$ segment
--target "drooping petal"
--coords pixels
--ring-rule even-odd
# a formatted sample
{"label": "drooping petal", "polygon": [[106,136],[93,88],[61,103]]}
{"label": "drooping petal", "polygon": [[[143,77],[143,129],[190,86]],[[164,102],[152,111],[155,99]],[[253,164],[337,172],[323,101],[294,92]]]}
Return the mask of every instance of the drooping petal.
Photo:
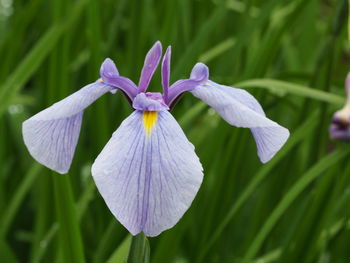
{"label": "drooping petal", "polygon": [[134,235],[143,232],[148,236],[155,236],[175,225],[191,204],[201,184],[203,175],[201,163],[195,153],[193,145],[188,141],[181,128],[176,121],[168,111],[155,112],[145,111],[146,112],[136,111],[127,118],[116,131],[95,162],[92,167],[92,174],[99,190],[107,205],[115,217]]}
{"label": "drooping petal", "polygon": [[267,118],[261,106],[253,96],[244,90],[217,84],[209,80],[208,82],[195,88],[192,92],[192,94],[203,101],[216,110],[216,111],[225,121],[234,126],[248,128],[250,128],[256,141],[259,158],[264,163],[271,159],[285,143],[289,136],[289,131],[275,122]]}
{"label": "drooping petal", "polygon": [[137,91],[138,89],[134,82],[127,78],[119,75],[119,73],[114,63],[111,59],[107,58],[102,64],[101,68],[100,69],[100,75],[102,79],[103,82],[108,85],[113,86],[123,91],[128,97],[131,101],[132,101],[135,96],[137,95]]}
{"label": "drooping petal", "polygon": [[165,103],[168,103],[168,95],[170,76],[170,65],[171,51],[171,47],[170,45],[167,49],[162,62],[162,77],[163,95]]}
{"label": "drooping petal", "polygon": [[169,87],[168,104],[171,107],[178,97],[184,92],[193,90],[195,87],[204,83],[208,80],[209,72],[208,68],[205,64],[201,63],[197,63],[194,67],[192,71],[190,79],[185,79],[179,80]]}
{"label": "drooping petal", "polygon": [[115,89],[106,85],[99,81],[84,87],[71,95],[40,112],[24,122],[22,126],[22,131],[25,144],[31,154],[38,162],[59,173],[67,173],[71,164],[78,139],[82,120],[83,110],[105,93]]}
{"label": "drooping petal", "polygon": [[146,56],[140,78],[138,87],[140,93],[146,91],[148,87],[150,81],[159,63],[160,59],[162,55],[162,48],[161,44],[158,40],[149,51]]}

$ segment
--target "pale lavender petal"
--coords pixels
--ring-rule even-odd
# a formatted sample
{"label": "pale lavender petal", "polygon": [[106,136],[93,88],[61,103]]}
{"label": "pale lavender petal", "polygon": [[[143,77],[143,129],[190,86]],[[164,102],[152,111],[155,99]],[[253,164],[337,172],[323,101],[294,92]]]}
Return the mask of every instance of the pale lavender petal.
{"label": "pale lavender petal", "polygon": [[138,88],[139,88],[139,92],[145,92],[147,89],[150,81],[159,63],[160,59],[162,55],[162,48],[161,44],[158,40],[149,51],[146,56],[141,74],[139,83]]}
{"label": "pale lavender petal", "polygon": [[[119,73],[114,63],[111,59],[107,58],[102,64],[100,70],[100,74],[102,81],[103,82],[108,85],[115,87],[123,91],[128,97],[131,101],[132,101],[135,96],[137,95],[137,91],[138,89],[134,82],[127,78],[119,75]],[[115,88],[114,90],[111,91],[115,91]]]}
{"label": "pale lavender petal", "polygon": [[54,104],[50,107],[40,112],[24,122],[22,126],[22,131],[25,144],[35,160],[51,169],[60,173],[67,173],[71,164],[78,139],[82,120],[83,110],[105,93],[115,89],[98,81],[84,87],[66,98]]}
{"label": "pale lavender petal", "polygon": [[204,83],[208,80],[209,72],[208,68],[205,64],[201,63],[197,63],[194,67],[192,71],[190,79],[185,79],[179,80],[172,85],[169,89],[168,102],[167,102],[170,107],[171,107],[178,97],[183,93],[187,91],[191,91],[197,86]]}
{"label": "pale lavender petal", "polygon": [[279,150],[285,143],[289,136],[289,131],[275,122],[267,118],[261,106],[253,96],[244,90],[234,88],[218,84],[211,81],[208,82],[195,88],[192,92],[193,95],[202,100],[216,110],[217,113],[226,121],[231,125],[239,127],[250,128],[256,141],[258,153],[260,160],[264,163],[270,160]]}
{"label": "pale lavender petal", "polygon": [[163,96],[159,93],[139,93],[135,98],[132,105],[134,109],[144,111],[156,111],[169,110],[169,108],[165,103],[163,100]]}
{"label": "pale lavender petal", "polygon": [[170,45],[167,49],[162,62],[162,77],[163,95],[165,103],[168,103],[168,95],[170,76],[170,65],[171,51],[171,47]]}
{"label": "pale lavender petal", "polygon": [[143,232],[148,236],[155,236],[172,227],[177,223],[191,204],[201,184],[203,176],[202,167],[195,153],[193,145],[188,141],[181,128],[176,121],[168,111],[164,111],[144,114],[156,114],[156,120],[151,127],[144,124],[146,118],[141,111],[136,111],[127,118],[116,131],[95,162],[92,167],[92,174],[99,190],[107,205],[115,217],[134,235]]}

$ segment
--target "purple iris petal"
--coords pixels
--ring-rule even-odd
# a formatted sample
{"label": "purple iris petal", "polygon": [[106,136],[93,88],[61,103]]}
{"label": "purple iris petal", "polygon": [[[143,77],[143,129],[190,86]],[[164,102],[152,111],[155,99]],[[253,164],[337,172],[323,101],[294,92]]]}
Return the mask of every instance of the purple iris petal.
{"label": "purple iris petal", "polygon": [[195,87],[204,83],[208,80],[209,72],[209,71],[206,65],[202,63],[197,63],[194,67],[192,71],[190,79],[185,79],[179,80],[172,85],[169,89],[168,101],[168,105],[172,106],[175,100],[183,93],[188,91],[192,91]]}
{"label": "purple iris petal", "polygon": [[162,55],[162,48],[161,44],[158,40],[150,50],[147,54],[145,60],[143,68],[141,74],[139,83],[138,88],[139,93],[144,92],[147,90],[148,86],[153,75],[159,63],[160,59]]}
{"label": "purple iris petal", "polygon": [[343,108],[338,111],[334,114],[332,119],[332,123],[329,129],[331,139],[345,141],[350,141],[350,104],[348,101]]}
{"label": "purple iris petal", "polygon": [[143,232],[148,236],[155,236],[176,224],[191,204],[201,184],[203,175],[201,165],[192,145],[187,139],[179,125],[168,111],[157,112],[157,118],[149,135],[145,128],[143,112],[136,111],[127,118],[116,131],[94,163],[92,169],[92,174],[97,186],[107,205],[115,217],[134,235]]}
{"label": "purple iris petal", "polygon": [[118,88],[124,92],[128,97],[131,100],[136,96],[138,92],[137,91],[138,89],[136,85],[129,79],[125,77],[120,76],[118,71],[114,63],[111,59],[107,58],[102,64],[100,71],[101,79],[102,77],[103,82],[111,86]]}
{"label": "purple iris petal", "polygon": [[153,93],[147,92],[149,93],[141,93],[137,95],[133,101],[133,108],[137,110],[148,111],[156,111],[169,110],[169,108],[165,103],[163,100],[163,97],[161,93]]}
{"label": "purple iris petal", "polygon": [[332,120],[332,123],[329,129],[330,137],[331,139],[345,141],[350,141],[350,73],[348,73],[345,82],[345,90],[347,95],[347,99],[345,104],[342,109],[341,109],[334,113]]}
{"label": "purple iris petal", "polygon": [[168,95],[170,76],[170,63],[171,51],[171,47],[170,45],[167,49],[162,62],[162,82],[163,90],[164,94],[163,95],[165,103],[168,103]]}
{"label": "purple iris petal", "polygon": [[289,131],[275,122],[267,118],[262,108],[253,96],[244,90],[234,88],[217,84],[209,80],[208,82],[195,88],[192,92],[192,94],[202,100],[216,110],[221,117],[231,125],[239,127],[250,128],[256,141],[259,158],[264,163],[270,160],[285,143],[289,136]]}
{"label": "purple iris petal", "polygon": [[30,153],[38,162],[59,173],[67,173],[70,167],[80,132],[83,110],[105,93],[115,89],[98,81],[84,87],[66,98],[54,104],[50,107],[40,112],[24,122],[22,130],[24,141]]}
{"label": "purple iris petal", "polygon": [[205,64],[201,63],[197,63],[193,68],[190,75],[190,79],[198,81],[208,80],[209,74],[209,70],[207,66]]}
{"label": "purple iris petal", "polygon": [[100,76],[111,77],[115,76],[119,76],[119,73],[115,64],[110,58],[106,58],[102,64],[100,68]]}
{"label": "purple iris petal", "polygon": [[347,124],[333,120],[333,122],[330,126],[329,130],[330,136],[331,139],[336,140],[346,141],[350,141],[350,125],[348,124]]}

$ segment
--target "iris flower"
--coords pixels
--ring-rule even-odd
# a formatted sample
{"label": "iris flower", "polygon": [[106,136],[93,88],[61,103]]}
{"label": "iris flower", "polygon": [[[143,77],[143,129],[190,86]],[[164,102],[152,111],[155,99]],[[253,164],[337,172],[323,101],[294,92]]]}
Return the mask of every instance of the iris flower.
{"label": "iris flower", "polygon": [[347,99],[345,104],[342,109],[336,112],[333,116],[331,125],[329,129],[331,139],[345,141],[350,141],[350,73],[348,73],[345,83],[345,90],[347,95]]}
{"label": "iris flower", "polygon": [[181,79],[169,85],[171,48],[168,47],[162,61],[161,68],[163,93],[146,92],[151,79],[157,68],[162,55],[162,47],[158,40],[147,54],[138,85],[134,84],[131,80],[120,75],[113,61],[107,58],[101,66],[99,79],[30,118],[23,123],[23,133],[24,141],[30,153],[38,162],[59,173],[67,173],[71,164],[79,135],[84,109],[105,93],[122,91],[131,104],[134,111],[120,125],[93,164],[91,172],[99,191],[113,215],[134,235],[143,232],[147,236],[155,236],[175,225],[190,206],[202,182],[203,176],[203,169],[193,145],[189,142],[181,128],[170,112],[183,93],[189,92],[210,106],[227,122],[231,125],[250,129],[256,142],[258,155],[263,163],[269,161],[283,145],[289,136],[289,131],[266,117],[262,108],[255,98],[244,90],[218,84],[208,79],[209,75],[207,66],[200,62],[194,66],[189,79]]}

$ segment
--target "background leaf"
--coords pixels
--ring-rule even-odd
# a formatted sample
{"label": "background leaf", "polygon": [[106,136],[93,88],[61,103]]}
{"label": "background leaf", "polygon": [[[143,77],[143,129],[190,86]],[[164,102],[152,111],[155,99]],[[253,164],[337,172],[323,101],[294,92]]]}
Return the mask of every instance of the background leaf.
{"label": "background leaf", "polygon": [[[292,135],[284,147],[268,164],[261,164],[257,156],[255,143],[249,131],[229,126],[212,109],[189,94],[184,95],[172,112],[195,147],[204,168],[205,177],[199,192],[190,208],[176,226],[157,237],[150,238],[150,263],[225,262],[347,262],[350,237],[350,165],[348,161],[348,144],[329,140],[328,128],[332,114],[345,103],[344,81],[349,68],[350,50],[348,36],[348,0],[256,0],[252,1],[222,0],[203,1],[169,0],[165,1],[111,0],[92,1],[86,0],[15,0],[0,1],[0,77],[3,81],[0,85],[0,262],[90,262],[97,263],[126,261],[131,241],[129,234],[110,212],[98,192],[91,176],[91,165],[118,126],[133,111],[121,93],[105,95],[85,111],[79,142],[69,175],[65,176],[56,174],[32,160],[23,142],[20,128],[24,120],[98,78],[100,64],[107,56],[114,60],[121,74],[137,82],[146,52],[156,40],[160,40],[165,48],[172,45],[171,84],[180,78],[187,78],[194,64],[199,61],[206,63],[210,70],[210,79],[218,83],[245,89],[256,97],[262,105],[268,117],[289,129]],[[161,91],[159,69],[151,82],[150,91]]]}

